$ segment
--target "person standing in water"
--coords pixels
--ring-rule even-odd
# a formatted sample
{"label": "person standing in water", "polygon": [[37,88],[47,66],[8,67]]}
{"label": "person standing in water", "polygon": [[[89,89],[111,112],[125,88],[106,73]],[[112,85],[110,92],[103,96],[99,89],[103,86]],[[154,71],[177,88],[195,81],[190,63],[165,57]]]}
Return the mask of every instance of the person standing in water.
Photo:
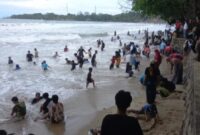
{"label": "person standing in water", "polygon": [[43,70],[45,71],[49,70],[47,69],[50,68],[46,62],[47,61],[43,61],[41,64]]}
{"label": "person standing in water", "polygon": [[67,52],[68,50],[67,44],[64,49],[64,52]]}
{"label": "person standing in water", "polygon": [[104,51],[105,45],[104,41],[101,41],[101,51]]}
{"label": "person standing in water", "polygon": [[13,62],[13,61],[11,57],[8,57],[8,63],[9,65],[14,63]]}
{"label": "person standing in water", "polygon": [[115,53],[116,63],[116,67],[119,68],[121,61],[121,55],[119,51],[116,51]]}
{"label": "person standing in water", "polygon": [[54,55],[53,54],[53,58],[55,58],[60,57],[57,51],[56,51]]}
{"label": "person standing in water", "polygon": [[75,70],[76,69],[76,65],[80,64],[79,63],[75,63],[73,59],[71,62],[72,68],[71,66],[71,71]]}
{"label": "person standing in water", "polygon": [[82,57],[83,59],[84,57],[84,51],[85,53],[87,52],[83,49],[82,45],[78,50],[77,54],[78,52],[78,56]]}
{"label": "person standing in water", "polygon": [[32,62],[33,56],[33,55],[29,50],[26,56],[26,58],[28,62]]}
{"label": "person standing in water", "polygon": [[111,60],[110,69],[111,71],[114,67],[116,58],[115,57],[114,55]]}
{"label": "person standing in water", "polygon": [[90,66],[89,71],[87,77],[86,88],[88,88],[89,83],[93,83],[93,87],[95,88],[95,82],[93,78],[92,77],[92,70],[93,70]]}
{"label": "person standing in water", "polygon": [[89,48],[88,51],[88,55],[90,59],[92,56],[92,51],[91,53],[92,49],[93,48]]}
{"label": "person standing in water", "polygon": [[39,57],[39,54],[37,48],[34,49],[35,53],[34,57],[35,55],[35,58],[37,58]]}
{"label": "person standing in water", "polygon": [[91,62],[92,66],[95,67],[96,67],[97,61],[96,63],[96,58],[97,50],[95,50],[95,52],[92,57]]}

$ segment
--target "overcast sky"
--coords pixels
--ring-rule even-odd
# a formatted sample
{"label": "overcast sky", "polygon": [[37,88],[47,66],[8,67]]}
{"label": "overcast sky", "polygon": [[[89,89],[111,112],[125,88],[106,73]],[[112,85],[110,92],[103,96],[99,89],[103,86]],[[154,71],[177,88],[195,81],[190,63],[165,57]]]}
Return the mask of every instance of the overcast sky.
{"label": "overcast sky", "polygon": [[122,12],[122,10],[120,8],[119,2],[121,2],[121,0],[0,0],[0,17],[4,17],[9,16],[13,14],[32,13],[36,13],[40,12],[43,13],[52,12],[57,14],[76,13],[81,12],[79,11],[86,12],[90,12],[90,13],[95,11],[95,6],[96,8],[96,13],[102,13],[117,14]]}

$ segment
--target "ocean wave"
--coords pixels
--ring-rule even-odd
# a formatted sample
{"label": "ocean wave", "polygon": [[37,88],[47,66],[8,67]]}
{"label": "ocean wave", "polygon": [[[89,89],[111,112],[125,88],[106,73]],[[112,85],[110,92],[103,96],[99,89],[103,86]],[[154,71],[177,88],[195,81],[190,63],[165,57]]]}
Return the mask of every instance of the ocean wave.
{"label": "ocean wave", "polygon": [[91,37],[105,37],[109,35],[107,32],[103,32],[105,33],[94,33],[84,34],[80,34],[79,33],[80,37],[84,38]]}
{"label": "ocean wave", "polygon": [[70,34],[62,35],[58,35],[54,34],[56,35],[40,35],[42,36],[34,35],[28,35],[18,36],[6,37],[0,38],[0,42],[3,43],[20,43],[18,42],[23,43],[32,43],[36,42],[49,41],[55,41],[66,40],[70,40],[81,39],[81,37],[77,34]]}

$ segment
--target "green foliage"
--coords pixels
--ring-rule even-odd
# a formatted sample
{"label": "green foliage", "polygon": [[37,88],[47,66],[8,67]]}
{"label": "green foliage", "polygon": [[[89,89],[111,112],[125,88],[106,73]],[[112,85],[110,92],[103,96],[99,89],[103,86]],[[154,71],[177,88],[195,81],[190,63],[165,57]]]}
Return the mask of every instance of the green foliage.
{"label": "green foliage", "polygon": [[145,15],[149,16],[156,15],[154,16],[159,16],[164,19],[169,19],[170,17],[174,18],[178,18],[183,16],[184,14],[184,6],[186,2],[186,0],[133,0],[133,10],[137,11]]}
{"label": "green foliage", "polygon": [[57,15],[53,13],[42,14],[40,13],[31,14],[13,15],[9,18],[18,19],[35,19],[52,20],[68,20],[85,21],[106,21],[123,22],[132,22],[149,21],[147,20],[152,18],[147,18],[142,15],[141,14],[141,13],[132,12],[124,13],[116,15],[102,14],[96,14],[94,13],[90,14],[87,12],[84,13],[80,12],[80,13],[76,15],[74,14],[61,15]]}

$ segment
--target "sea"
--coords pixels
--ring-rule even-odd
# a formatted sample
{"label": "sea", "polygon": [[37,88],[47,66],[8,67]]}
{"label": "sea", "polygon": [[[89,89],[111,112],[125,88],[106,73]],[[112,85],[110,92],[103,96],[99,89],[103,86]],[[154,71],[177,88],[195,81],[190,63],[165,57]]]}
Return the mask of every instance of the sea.
{"label": "sea", "polygon": [[[87,51],[91,46],[93,54],[96,49],[98,51],[97,58],[97,67],[93,69],[93,74],[97,87],[100,88],[112,82],[112,77],[120,78],[126,76],[125,72],[125,64],[118,69],[111,71],[109,69],[110,62],[112,57],[115,53],[115,51],[121,49],[118,39],[111,43],[111,39],[115,30],[120,37],[123,44],[125,43],[134,42],[142,48],[143,44],[144,44],[143,39],[144,34],[138,34],[138,30],[144,33],[144,30],[155,31],[164,30],[166,25],[165,24],[145,23],[96,22],[68,21],[56,21],[34,20],[1,19],[0,22],[0,98],[0,122],[9,117],[10,112],[13,105],[10,99],[14,96],[17,96],[21,99],[25,100],[29,106],[32,98],[34,97],[36,92],[42,93],[47,92],[51,95],[56,93],[62,101],[72,98],[81,92],[86,91],[86,79],[89,67],[91,67],[90,62],[83,65],[82,70],[77,66],[75,71],[71,71],[71,66],[66,64],[65,59],[75,60],[74,55],[81,46]],[[34,55],[34,48],[37,48],[40,57],[32,60],[37,63],[35,65],[31,62],[26,62],[26,54],[29,49]],[[102,52],[97,46],[97,40],[100,39],[105,42],[105,50]],[[45,60],[50,67],[48,71],[44,72],[41,67],[41,62]],[[12,65],[8,65],[8,57],[12,57],[14,64]],[[16,64],[19,64],[22,69],[18,71],[14,70]],[[53,54],[57,51],[60,57],[56,58],[53,58]],[[65,45],[69,48],[68,52],[63,52]],[[131,36],[127,36],[128,30],[131,34]],[[88,89],[92,89],[91,83]],[[89,58],[86,53],[84,57]]]}

